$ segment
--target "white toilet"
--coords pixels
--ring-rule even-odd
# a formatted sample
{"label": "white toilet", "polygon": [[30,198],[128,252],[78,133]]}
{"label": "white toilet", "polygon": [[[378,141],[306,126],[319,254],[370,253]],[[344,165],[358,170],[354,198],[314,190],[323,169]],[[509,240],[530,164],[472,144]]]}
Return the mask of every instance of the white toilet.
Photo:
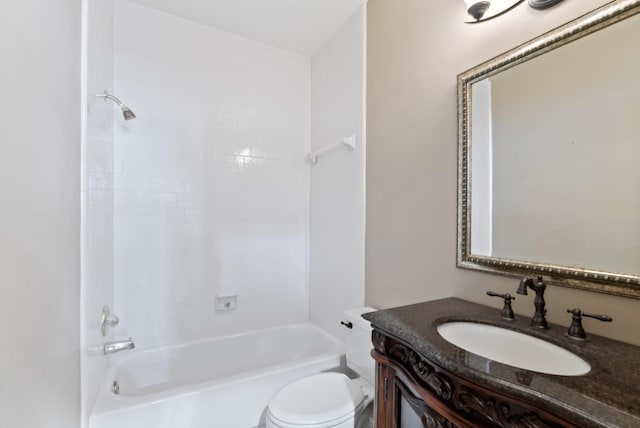
{"label": "white toilet", "polygon": [[345,325],[350,323],[352,328],[344,327],[347,332],[345,337],[347,366],[361,377],[351,379],[342,373],[326,372],[299,379],[280,389],[271,399],[267,409],[266,428],[373,428],[373,407],[375,372],[375,363],[370,354],[371,346],[371,327],[369,322],[360,317],[364,313],[375,311],[373,308],[365,307],[346,311]]}

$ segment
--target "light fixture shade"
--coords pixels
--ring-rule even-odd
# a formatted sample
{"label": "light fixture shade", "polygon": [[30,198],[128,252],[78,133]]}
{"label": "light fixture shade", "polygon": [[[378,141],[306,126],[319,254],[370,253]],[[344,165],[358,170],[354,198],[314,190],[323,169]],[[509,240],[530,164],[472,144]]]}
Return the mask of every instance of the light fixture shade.
{"label": "light fixture shade", "polygon": [[529,0],[528,2],[529,4],[532,8],[541,10],[544,9],[554,6],[564,0]]}
{"label": "light fixture shade", "polygon": [[[466,7],[467,14],[473,17],[474,21],[465,21],[468,23],[476,23],[489,20],[504,14],[525,1],[526,0],[464,0]],[[561,0],[529,0],[532,1],[539,2],[546,1],[563,1]]]}
{"label": "light fixture shade", "polygon": [[472,16],[477,22],[483,17],[485,13],[489,8],[491,4],[489,1],[483,0],[464,0],[467,6],[467,10],[468,14]]}

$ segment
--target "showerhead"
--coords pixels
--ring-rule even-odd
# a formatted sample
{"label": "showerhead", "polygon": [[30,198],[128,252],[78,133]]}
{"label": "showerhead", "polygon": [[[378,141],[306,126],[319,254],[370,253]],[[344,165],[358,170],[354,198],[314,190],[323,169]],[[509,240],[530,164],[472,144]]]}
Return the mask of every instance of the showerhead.
{"label": "showerhead", "polygon": [[136,118],[136,116],[130,108],[123,103],[116,97],[110,94],[106,90],[101,94],[97,94],[96,97],[101,97],[105,99],[105,102],[108,98],[118,104],[122,111],[125,120],[131,120]]}
{"label": "showerhead", "polygon": [[125,105],[122,105],[122,112],[125,120],[131,120],[136,118],[136,116],[132,110]]}

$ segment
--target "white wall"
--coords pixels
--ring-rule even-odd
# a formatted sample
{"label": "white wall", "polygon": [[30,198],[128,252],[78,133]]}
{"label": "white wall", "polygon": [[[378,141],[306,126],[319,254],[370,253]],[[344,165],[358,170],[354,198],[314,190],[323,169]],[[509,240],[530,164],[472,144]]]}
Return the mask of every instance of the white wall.
{"label": "white wall", "polygon": [[81,326],[82,394],[82,418],[85,424],[94,403],[108,365],[108,358],[103,355],[101,345],[114,336],[111,330],[106,338],[102,336],[99,323],[103,305],[113,308],[113,124],[115,105],[94,96],[106,90],[113,94],[113,70],[114,64],[113,37],[114,0],[83,0],[83,43],[82,52],[83,70],[82,83],[83,87],[82,200],[82,220],[83,236],[82,261],[83,267],[81,300],[82,322]]}
{"label": "white wall", "polygon": [[342,148],[319,157],[316,165],[310,166],[311,175],[310,206],[310,280],[310,316],[312,321],[337,337],[342,337],[342,331],[339,323],[345,310],[364,305],[364,136],[364,74],[365,6],[356,12],[311,60],[311,147],[316,149],[339,142],[345,137],[356,134],[356,148],[352,153]]}
{"label": "white wall", "polygon": [[[367,129],[367,303],[374,306],[387,307],[454,295],[499,308],[502,302],[484,295],[487,290],[513,293],[517,287],[517,279],[456,268],[456,186],[457,150],[456,75],[511,48],[604,4],[606,0],[565,1],[552,8],[542,11],[531,9],[525,2],[504,16],[478,24],[468,25],[463,1],[429,2],[422,0],[368,0]],[[640,321],[640,301],[550,285],[546,292],[549,321],[569,326],[567,308],[578,307],[594,313],[607,313],[614,317],[613,323],[585,321],[586,331],[638,344],[640,340],[636,327]],[[515,301],[514,309],[517,313],[532,316],[534,299],[530,296]]]}
{"label": "white wall", "polygon": [[2,426],[26,428],[75,428],[80,424],[80,333],[79,329],[80,271],[80,124],[79,116],[80,28],[80,0],[36,1],[27,2],[0,2],[0,50],[3,64],[0,70],[0,118],[0,289],[1,314],[0,327],[0,417]]}
{"label": "white wall", "polygon": [[[117,1],[115,19],[115,92],[139,117],[129,122],[115,120],[115,231],[114,253],[115,309],[121,318],[120,337],[132,336],[140,347],[233,333],[308,319],[307,250],[308,188],[308,166],[304,160],[309,147],[310,120],[309,105],[309,59],[125,1]],[[214,307],[214,296],[229,291],[239,291],[239,307],[233,312],[217,312]]]}

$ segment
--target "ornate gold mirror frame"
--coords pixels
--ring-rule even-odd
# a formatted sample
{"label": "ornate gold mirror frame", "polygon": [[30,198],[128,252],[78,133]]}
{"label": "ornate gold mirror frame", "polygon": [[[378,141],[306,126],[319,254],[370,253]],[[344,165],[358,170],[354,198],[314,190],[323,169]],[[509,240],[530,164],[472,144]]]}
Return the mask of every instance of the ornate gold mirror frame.
{"label": "ornate gold mirror frame", "polygon": [[[550,283],[602,293],[640,299],[640,275],[617,273],[558,265],[471,254],[471,172],[470,155],[471,85],[481,80],[522,63],[630,17],[640,12],[640,0],[617,0],[530,41],[463,73],[458,76],[458,198],[457,263],[458,267],[511,276],[534,275],[544,275]],[[640,259],[637,268],[640,269]]]}

